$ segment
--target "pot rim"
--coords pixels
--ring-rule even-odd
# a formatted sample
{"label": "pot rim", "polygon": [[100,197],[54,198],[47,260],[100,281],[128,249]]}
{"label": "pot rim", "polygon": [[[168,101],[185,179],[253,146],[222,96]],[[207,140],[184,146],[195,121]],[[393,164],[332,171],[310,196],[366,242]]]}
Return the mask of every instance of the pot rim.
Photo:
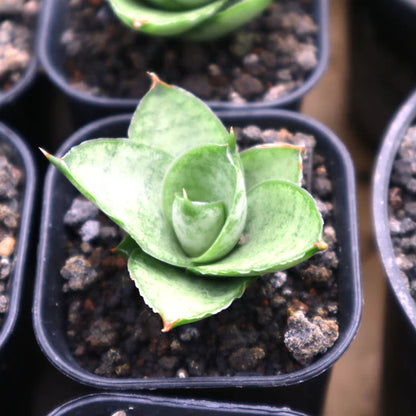
{"label": "pot rim", "polygon": [[12,284],[10,291],[10,297],[9,308],[6,318],[0,331],[0,351],[5,347],[10,338],[17,323],[19,311],[21,307],[21,302],[25,272],[26,272],[28,253],[30,242],[30,238],[32,231],[32,219],[35,202],[35,196],[37,180],[36,170],[33,155],[26,144],[15,131],[4,124],[0,122],[0,136],[11,145],[21,159],[25,182],[21,200],[21,218],[17,237],[18,241],[15,249],[16,263],[11,276]]}
{"label": "pot rim", "polygon": [[[92,374],[78,366],[73,365],[58,355],[51,342],[51,336],[42,323],[42,310],[44,302],[42,301],[43,281],[46,274],[46,267],[44,259],[47,251],[47,235],[48,219],[51,214],[51,205],[49,201],[53,192],[53,183],[54,171],[50,165],[46,176],[42,211],[40,240],[38,252],[37,273],[35,285],[35,295],[33,307],[33,318],[36,338],[43,352],[58,369],[71,378],[84,384],[91,385],[101,388],[136,390],[145,389],[235,387],[273,387],[297,384],[318,376],[326,371],[341,357],[355,337],[361,317],[362,301],[357,219],[355,176],[352,160],[345,146],[333,132],[319,122],[309,117],[286,110],[263,110],[265,111],[229,112],[218,112],[217,115],[223,120],[240,118],[241,120],[254,122],[260,118],[274,120],[284,119],[286,123],[296,123],[324,137],[324,141],[330,142],[340,156],[343,162],[346,174],[345,182],[348,190],[345,213],[349,220],[348,233],[348,243],[351,248],[350,261],[347,265],[351,279],[351,312],[349,316],[350,321],[332,348],[309,366],[295,372],[271,376],[260,376],[256,375],[224,377],[192,377],[184,379],[172,378],[134,379],[136,378],[112,379]],[[107,117],[90,123],[76,132],[62,145],[56,155],[61,156],[71,147],[89,132],[104,124],[109,126],[113,123],[130,121],[131,114]]]}
{"label": "pot rim", "polygon": [[212,401],[208,400],[186,399],[152,396],[137,395],[122,393],[101,393],[97,394],[92,394],[80,397],[70,401],[53,410],[48,416],[65,416],[68,411],[72,411],[81,408],[86,405],[105,402],[119,402],[121,406],[140,406],[145,405],[154,407],[165,406],[184,409],[189,409],[205,411],[221,411],[222,414],[227,413],[231,413],[235,415],[237,411],[242,415],[267,416],[307,416],[302,413],[290,409],[286,407],[272,407],[261,405],[251,405]]}
{"label": "pot rim", "polygon": [[373,176],[372,189],[373,198],[372,202],[374,230],[380,257],[390,286],[401,308],[415,331],[416,331],[416,302],[411,296],[407,287],[401,275],[401,272],[396,263],[389,225],[388,206],[388,196],[391,173],[398,149],[405,134],[412,123],[416,123],[416,90],[414,90],[391,119],[390,123],[385,131],[383,140],[377,157],[377,161]]}
{"label": "pot rim", "polygon": [[[56,37],[56,33],[50,33],[49,27],[51,27],[55,11],[59,6],[60,1],[54,0],[45,0],[41,21],[39,41],[38,45],[39,57],[41,64],[50,80],[72,100],[76,102],[95,106],[102,109],[109,107],[116,109],[120,112],[127,111],[132,111],[137,105],[137,99],[133,98],[107,97],[95,96],[72,87],[67,80],[62,69],[56,65],[51,58],[51,47],[52,37]],[[317,44],[319,51],[319,57],[318,64],[314,70],[309,74],[306,80],[302,85],[286,95],[278,99],[267,101],[249,102],[240,104],[231,102],[213,101],[205,101],[212,109],[220,111],[230,111],[237,110],[277,108],[288,107],[296,105],[303,97],[308,92],[313,88],[323,75],[328,65],[330,52],[329,35],[329,0],[315,0],[315,19],[319,27],[317,39]]]}

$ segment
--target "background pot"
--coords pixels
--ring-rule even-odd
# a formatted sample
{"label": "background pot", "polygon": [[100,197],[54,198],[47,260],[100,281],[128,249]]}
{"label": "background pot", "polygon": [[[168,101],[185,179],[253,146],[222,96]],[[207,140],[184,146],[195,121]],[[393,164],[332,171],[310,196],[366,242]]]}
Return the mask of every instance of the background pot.
{"label": "background pot", "polygon": [[[282,110],[259,112],[231,112],[219,114],[224,123],[239,126],[255,124],[262,128],[282,128],[314,135],[317,141],[317,151],[326,158],[329,175],[333,179],[334,199],[336,207],[335,220],[340,250],[338,254],[340,263],[338,280],[340,293],[339,307],[340,333],[338,341],[326,354],[304,369],[292,373],[273,376],[195,377],[183,379],[172,378],[136,379],[111,379],[97,376],[82,369],[75,361],[69,350],[66,342],[61,297],[61,280],[58,274],[64,258],[62,235],[64,230],[63,215],[77,192],[56,169],[49,168],[45,182],[43,209],[33,316],[36,335],[43,352],[58,369],[79,382],[98,388],[125,390],[154,389],[166,389],[168,393],[184,394],[185,389],[193,389],[192,394],[204,397],[212,397],[235,401],[287,405],[316,415],[321,410],[330,368],[349,346],[358,328],[361,311],[361,291],[354,170],[349,154],[338,138],[323,125],[305,116]],[[103,137],[124,137],[131,116],[121,115],[93,122],[77,132],[66,141],[57,154],[62,155],[74,145],[88,138]]]}
{"label": "background pot", "polygon": [[[10,126],[19,130],[25,137],[30,138],[37,135],[41,141],[44,134],[40,121],[43,120],[47,99],[49,95],[49,88],[44,77],[39,76],[39,61],[37,52],[42,2],[39,0],[39,10],[34,23],[32,41],[31,60],[23,75],[11,88],[6,91],[2,91],[0,95],[0,119],[4,121]],[[12,16],[11,20],[15,20]]]}
{"label": "background pot", "polygon": [[[132,99],[120,97],[109,98],[96,96],[78,90],[72,87],[65,76],[64,67],[64,49],[60,40],[65,27],[65,23],[68,18],[68,2],[64,0],[45,0],[44,12],[42,17],[39,52],[41,63],[50,79],[63,93],[69,100],[76,125],[78,126],[97,118],[114,114],[133,111],[137,105],[137,97]],[[207,103],[215,110],[238,110],[245,111],[249,109],[263,109],[276,107],[283,108],[298,108],[303,97],[320,79],[327,67],[329,56],[329,31],[328,14],[329,7],[328,0],[314,0],[314,17],[319,27],[319,32],[317,37],[318,57],[319,63],[309,75],[302,86],[296,89],[285,96],[273,101],[253,102],[239,105],[231,102],[211,101]]]}
{"label": "background pot", "polygon": [[[20,222],[17,234],[17,243],[15,247],[16,264],[9,278],[10,285],[9,292],[9,308],[0,331],[0,388],[4,394],[2,402],[2,411],[8,412],[8,406],[12,405],[8,400],[10,394],[19,390],[19,386],[26,384],[21,377],[22,371],[26,372],[26,380],[31,372],[32,364],[31,360],[35,346],[30,324],[30,305],[31,296],[30,283],[27,276],[30,270],[34,268],[35,258],[34,254],[35,245],[32,240],[33,234],[33,222],[36,210],[36,195],[37,173],[32,155],[27,146],[19,136],[4,124],[0,123],[0,147],[12,163],[23,171],[24,175],[21,198],[20,213]],[[17,409],[22,402],[13,403],[13,410]]]}
{"label": "background pot", "polygon": [[84,397],[74,400],[66,404],[51,412],[48,416],[111,416],[115,411],[124,410],[130,416],[153,416],[157,415],[182,416],[238,416],[242,415],[265,416],[306,416],[300,413],[292,411],[286,408],[274,408],[263,406],[236,405],[228,403],[224,403],[203,401],[163,398],[144,396],[120,394],[98,394]]}
{"label": "background pot", "polygon": [[416,83],[416,50],[414,46],[414,40],[416,36],[416,3],[412,0],[372,0],[368,1],[352,0],[350,4],[350,52],[349,103],[351,120],[359,129],[363,130],[363,134],[371,144],[377,146],[383,134],[386,120],[390,119]]}
{"label": "background pot", "polygon": [[397,266],[390,233],[388,211],[388,193],[392,169],[401,141],[409,127],[416,121],[416,89],[395,115],[385,133],[375,169],[373,180],[373,212],[376,237],[380,255],[391,291],[388,294],[386,313],[383,389],[383,408],[386,414],[414,415],[416,411],[416,404],[414,398],[414,387],[416,383],[416,303],[412,298]]}

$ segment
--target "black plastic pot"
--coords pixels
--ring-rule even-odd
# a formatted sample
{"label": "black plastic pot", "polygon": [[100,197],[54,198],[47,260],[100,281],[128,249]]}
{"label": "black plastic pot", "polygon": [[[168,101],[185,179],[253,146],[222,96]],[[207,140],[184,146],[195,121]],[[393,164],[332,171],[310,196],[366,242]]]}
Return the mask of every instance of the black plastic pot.
{"label": "black plastic pot", "polygon": [[[68,348],[66,341],[62,305],[61,281],[59,270],[64,260],[63,241],[61,237],[64,230],[63,217],[76,193],[75,188],[55,169],[50,168],[47,174],[45,186],[33,316],[36,335],[41,348],[52,363],[61,371],[79,382],[102,389],[132,390],[149,389],[163,389],[171,393],[184,394],[185,389],[193,389],[192,395],[220,398],[240,402],[286,405],[313,414],[318,414],[322,406],[330,368],[346,350],[356,334],[361,314],[361,289],[354,170],[351,159],[345,147],[335,135],[323,125],[305,116],[284,110],[271,110],[260,112],[231,112],[219,114],[224,123],[236,126],[256,124],[263,128],[282,128],[314,135],[317,141],[317,151],[327,158],[329,175],[333,178],[334,198],[336,207],[335,222],[338,236],[340,265],[338,278],[340,294],[340,336],[334,347],[310,366],[296,372],[271,376],[195,377],[183,379],[171,378],[123,379],[111,379],[97,376],[82,369],[75,361]],[[103,137],[125,137],[130,115],[122,115],[104,119],[91,123],[71,136],[58,151],[58,155],[62,155],[74,145],[88,138]]]}
{"label": "black plastic pot", "polygon": [[52,86],[48,79],[39,69],[38,47],[40,30],[40,23],[43,6],[43,1],[39,1],[39,10],[35,19],[33,30],[31,60],[26,70],[19,81],[17,81],[9,90],[0,92],[0,119],[8,125],[21,133],[26,140],[47,147],[49,143],[48,123],[51,118],[50,111],[50,100],[52,92]]}
{"label": "black plastic pot", "polygon": [[350,45],[349,107],[351,119],[362,132],[362,136],[374,145],[378,145],[385,129],[386,120],[389,120],[416,84],[416,48],[414,48],[414,40],[416,36],[416,3],[411,0],[372,0],[366,1],[352,0],[350,6]]}
{"label": "black plastic pot", "polygon": [[[20,222],[17,234],[17,243],[15,247],[15,257],[16,261],[12,273],[9,277],[9,307],[0,330],[0,389],[2,393],[2,411],[8,412],[10,403],[8,400],[10,395],[25,386],[33,366],[32,355],[35,348],[35,344],[30,325],[30,307],[31,283],[33,279],[28,280],[31,266],[34,270],[34,251],[36,246],[32,240],[36,207],[37,172],[32,155],[27,146],[19,136],[4,124],[0,123],[0,148],[11,162],[23,171],[24,177],[21,196],[20,215]],[[15,410],[19,408],[20,401],[12,405]],[[25,374],[25,378],[20,377],[23,370]]]}
{"label": "black plastic pot", "polygon": [[[52,82],[68,97],[74,115],[75,123],[79,125],[97,118],[119,113],[134,111],[139,97],[130,99],[121,97],[108,98],[96,96],[77,90],[70,85],[66,77],[64,67],[64,51],[60,41],[62,33],[65,27],[68,11],[68,2],[64,0],[45,0],[44,13],[42,19],[39,49],[41,63]],[[287,95],[273,101],[253,102],[238,104],[229,102],[211,101],[207,103],[215,110],[225,111],[229,110],[238,111],[246,111],[250,109],[285,108],[298,108],[304,95],[317,83],[326,69],[329,58],[329,7],[328,0],[314,0],[314,14],[315,20],[319,26],[319,32],[317,42],[317,46],[319,50],[319,63],[308,77],[304,84]]]}
{"label": "black plastic pot", "polygon": [[376,237],[381,259],[390,288],[386,312],[383,390],[384,410],[386,415],[416,415],[416,403],[414,399],[414,387],[416,383],[416,303],[411,296],[396,263],[389,226],[388,209],[388,193],[392,169],[401,141],[411,124],[416,122],[416,89],[395,115],[386,131],[377,161],[373,179],[373,212]]}
{"label": "black plastic pot", "polygon": [[35,197],[37,176],[33,157],[27,146],[19,136],[12,130],[0,122],[0,147],[16,165],[23,169],[25,181],[23,189],[21,212],[21,217],[18,235],[18,242],[16,248],[16,262],[11,279],[12,285],[10,289],[10,301],[8,314],[0,331],[0,354],[4,353],[8,343],[10,342],[19,317],[22,305],[21,305],[24,281],[30,253],[29,248],[35,248],[31,246],[32,226],[33,217],[35,206]]}
{"label": "black plastic pot", "polygon": [[235,405],[235,404],[193,400],[177,399],[121,394],[98,394],[87,396],[77,399],[65,404],[48,414],[48,416],[109,416],[118,411],[125,411],[126,416],[203,416],[238,416],[242,415],[263,416],[307,416],[293,411],[287,408],[276,408],[261,406]]}

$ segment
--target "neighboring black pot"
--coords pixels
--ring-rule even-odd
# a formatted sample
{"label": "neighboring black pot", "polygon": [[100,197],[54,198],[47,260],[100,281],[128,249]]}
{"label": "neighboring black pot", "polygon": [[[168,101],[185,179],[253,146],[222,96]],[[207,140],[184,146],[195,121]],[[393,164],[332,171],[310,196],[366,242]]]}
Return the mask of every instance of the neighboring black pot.
{"label": "neighboring black pot", "polygon": [[[305,116],[284,110],[270,110],[261,112],[225,112],[219,114],[224,123],[236,126],[256,124],[262,128],[282,128],[314,135],[317,141],[317,151],[326,158],[330,175],[333,179],[334,199],[336,207],[335,218],[339,247],[339,287],[340,295],[339,306],[340,336],[334,347],[308,367],[292,373],[271,376],[195,377],[183,379],[174,378],[134,379],[111,379],[94,375],[81,368],[70,353],[66,340],[61,283],[59,271],[64,259],[63,235],[64,231],[63,217],[77,191],[52,165],[47,173],[44,194],[33,316],[36,335],[41,348],[52,363],[61,371],[77,381],[98,388],[123,390],[162,389],[183,395],[186,389],[193,389],[192,394],[204,397],[212,397],[239,402],[287,405],[316,415],[321,410],[330,368],[346,350],[356,334],[360,319],[362,303],[357,225],[356,198],[354,171],[351,159],[345,147],[331,131],[321,124]],[[64,143],[56,155],[61,156],[73,146],[86,139],[98,137],[125,137],[130,118],[129,114],[107,118],[92,123],[77,132]]]}
{"label": "neighboring black pot", "polygon": [[349,25],[350,29],[350,72],[348,93],[349,97],[349,109],[351,120],[362,132],[362,136],[373,145],[377,146],[383,134],[385,127],[385,121],[390,119],[412,89],[416,83],[416,49],[413,42],[416,37],[416,3],[411,0],[351,0],[350,5]]}
{"label": "neighboring black pot", "polygon": [[[64,0],[45,0],[44,12],[42,18],[39,52],[41,63],[50,79],[69,99],[77,125],[102,117],[114,114],[134,111],[137,105],[138,98],[129,98],[117,97],[111,98],[95,96],[78,90],[70,85],[65,74],[64,65],[64,49],[60,41],[68,14],[68,2]],[[306,80],[303,85],[281,98],[270,101],[251,102],[239,104],[229,102],[211,101],[207,103],[215,110],[228,111],[226,110],[243,111],[255,109],[280,108],[298,108],[304,95],[316,84],[325,71],[328,64],[329,56],[329,7],[328,0],[314,0],[314,17],[319,27],[317,46],[319,50],[319,63]]]}
{"label": "neighboring black pot", "polygon": [[39,72],[38,45],[39,41],[40,23],[42,11],[42,2],[39,0],[39,10],[35,19],[33,30],[31,60],[22,77],[9,90],[0,92],[0,119],[17,130],[28,140],[33,140],[46,146],[45,133],[43,129],[43,121],[47,118],[46,113],[48,110],[50,91],[50,87],[45,76],[41,76]]}
{"label": "neighboring black pot", "polygon": [[[20,213],[20,222],[17,234],[17,243],[15,247],[15,257],[16,261],[8,282],[9,286],[9,308],[0,331],[0,387],[2,399],[1,410],[8,414],[10,404],[15,411],[9,414],[18,414],[17,410],[22,402],[21,400],[11,404],[9,400],[10,395],[25,387],[33,366],[33,353],[36,347],[30,324],[31,288],[32,279],[28,275],[34,267],[36,243],[32,242],[36,204],[37,172],[32,154],[21,138],[11,129],[0,122],[0,147],[14,165],[22,169],[24,176],[21,194]],[[22,380],[22,371],[25,375]]]}
{"label": "neighboring black pot", "polygon": [[411,296],[396,263],[389,225],[388,208],[388,196],[391,172],[401,141],[411,124],[416,122],[416,89],[395,115],[386,131],[375,168],[373,180],[373,212],[376,237],[381,259],[390,288],[386,317],[383,388],[383,407],[386,415],[416,415],[416,404],[414,396],[414,388],[416,384],[416,303]]}
{"label": "neighboring black pot", "polygon": [[110,416],[119,411],[124,411],[127,416],[220,416],[238,416],[242,415],[263,416],[307,416],[293,411],[287,408],[275,408],[263,406],[254,406],[194,400],[165,398],[148,396],[131,395],[123,394],[97,394],[87,396],[77,399],[65,404],[48,414],[48,416]]}

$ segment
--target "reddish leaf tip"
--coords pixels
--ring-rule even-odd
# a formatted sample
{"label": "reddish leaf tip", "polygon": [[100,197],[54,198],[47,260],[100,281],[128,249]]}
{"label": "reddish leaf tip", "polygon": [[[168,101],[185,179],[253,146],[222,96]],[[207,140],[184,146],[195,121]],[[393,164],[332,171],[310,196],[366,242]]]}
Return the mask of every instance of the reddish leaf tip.
{"label": "reddish leaf tip", "polygon": [[318,242],[314,244],[314,248],[315,246],[319,251],[323,251],[327,249],[328,248],[328,244],[325,241],[321,240],[319,241]]}
{"label": "reddish leaf tip", "polygon": [[52,157],[51,156],[51,154],[44,149],[40,147],[39,146],[39,150],[43,153],[46,158]]}
{"label": "reddish leaf tip", "polygon": [[153,72],[147,72],[151,79],[151,85],[150,90],[154,88],[157,84],[159,84],[163,85],[167,87],[171,87],[172,86],[160,80],[160,78]]}
{"label": "reddish leaf tip", "polygon": [[133,22],[133,27],[136,29],[140,29],[144,24],[148,23],[148,20],[138,19],[134,19]]}
{"label": "reddish leaf tip", "polygon": [[177,320],[170,322],[166,322],[162,315],[161,318],[162,316],[163,326],[161,332],[165,333],[170,331],[180,320],[180,318],[177,319]]}

